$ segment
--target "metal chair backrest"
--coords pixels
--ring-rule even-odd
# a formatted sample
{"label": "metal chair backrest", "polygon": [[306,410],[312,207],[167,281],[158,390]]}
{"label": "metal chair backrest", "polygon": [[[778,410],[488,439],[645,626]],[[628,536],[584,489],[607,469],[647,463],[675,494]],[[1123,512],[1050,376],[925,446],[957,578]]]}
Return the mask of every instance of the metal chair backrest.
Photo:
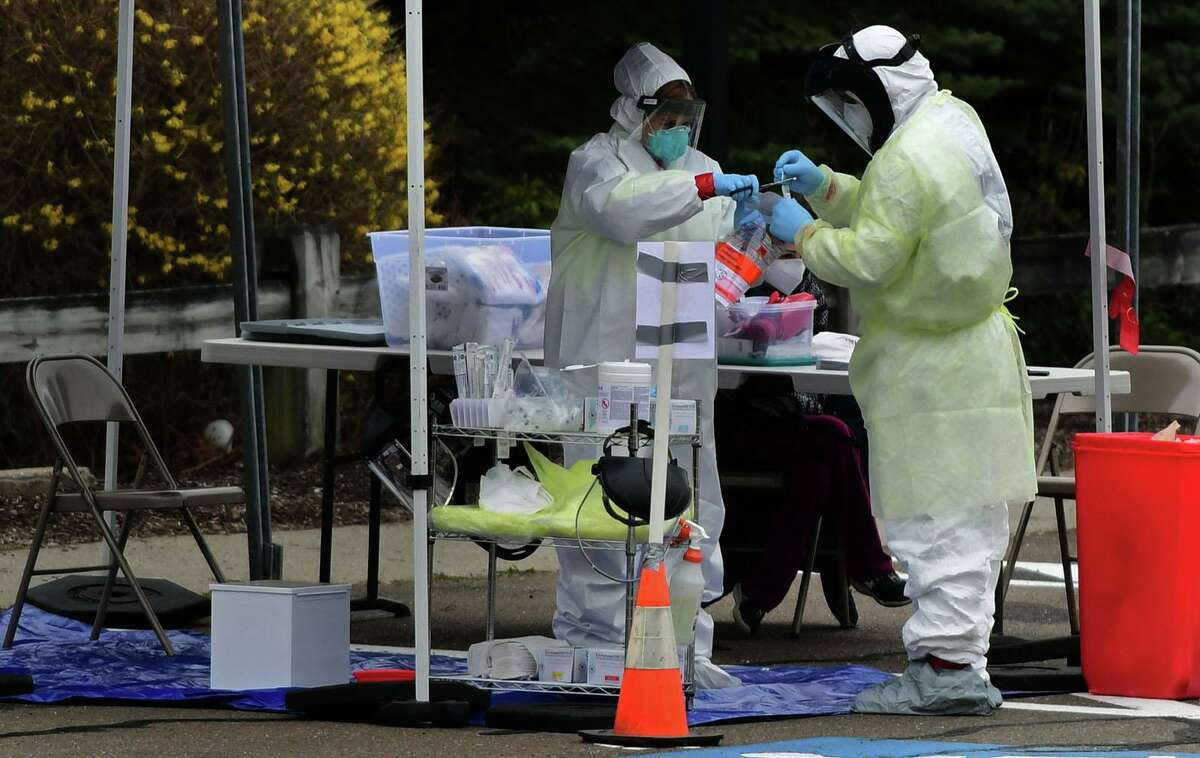
{"label": "metal chair backrest", "polygon": [[49,420],[57,427],[66,423],[88,421],[135,421],[136,415],[128,396],[103,365],[92,357],[73,355],[35,357],[27,369],[27,382],[31,395]]}
{"label": "metal chair backrest", "polygon": [[144,446],[170,488],[177,486],[126,390],[100,362],[89,356],[68,354],[40,356],[31,361],[26,372],[27,387],[34,405],[62,460],[81,489],[87,489],[59,429],[61,425],[77,422],[128,422],[133,424]]}
{"label": "metal chair backrest", "polygon": [[[1200,354],[1183,346],[1141,346],[1136,356],[1114,347],[1110,349],[1110,365],[1112,370],[1130,372],[1131,393],[1111,395],[1111,405],[1113,413],[1147,413],[1176,415],[1189,417],[1195,422],[1192,431],[1200,426]],[[1054,436],[1062,416],[1095,413],[1095,397],[1069,394],[1059,394],[1037,460],[1038,473],[1043,474],[1050,455]],[[1092,368],[1095,356],[1090,354],[1077,364],[1077,368]]]}

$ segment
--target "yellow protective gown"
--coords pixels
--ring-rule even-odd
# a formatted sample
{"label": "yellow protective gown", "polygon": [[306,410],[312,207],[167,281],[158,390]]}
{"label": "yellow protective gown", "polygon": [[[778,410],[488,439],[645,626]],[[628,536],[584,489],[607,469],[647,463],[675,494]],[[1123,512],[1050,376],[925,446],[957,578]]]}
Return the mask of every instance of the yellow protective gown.
{"label": "yellow protective gown", "polygon": [[928,97],[876,152],[860,180],[822,166],[827,181],[807,198],[821,219],[801,229],[795,242],[806,264],[820,279],[849,289],[855,309],[862,315],[860,339],[849,368],[852,389],[862,409],[870,441],[870,475],[874,511],[880,518],[899,519],[971,509],[1000,501],[1025,501],[1035,495],[1031,393],[1016,327],[1004,306],[1012,272],[1008,235],[1012,224],[989,203],[989,166],[995,166],[985,132],[973,109],[944,90]]}

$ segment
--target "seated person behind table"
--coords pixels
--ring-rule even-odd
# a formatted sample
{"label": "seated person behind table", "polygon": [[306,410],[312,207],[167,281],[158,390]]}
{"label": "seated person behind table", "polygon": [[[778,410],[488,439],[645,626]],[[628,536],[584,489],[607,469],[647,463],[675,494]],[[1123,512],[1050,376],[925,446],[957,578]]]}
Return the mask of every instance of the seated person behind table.
{"label": "seated person behind table", "polygon": [[[854,398],[795,393],[788,378],[776,376],[754,376],[734,390],[719,390],[715,406],[715,426],[722,472],[766,469],[784,474],[784,490],[795,495],[785,503],[769,502],[767,508],[728,507],[723,545],[754,543],[755,550],[725,550],[725,588],[735,596],[734,619],[748,637],[756,632],[764,616],[784,600],[798,572],[808,564],[806,549],[819,516],[825,532],[839,535],[852,587],[887,607],[908,605],[904,582],[895,572],[889,555],[884,552],[870,506],[866,472],[866,432]],[[821,287],[808,271],[793,292],[808,292],[819,302],[814,314],[814,333],[826,330],[829,311]],[[823,592],[836,618],[841,606],[831,567],[819,558],[815,569],[821,572]],[[851,626],[858,620],[852,596],[847,601],[850,617],[837,620]],[[747,295],[766,295],[777,290],[765,284]]]}

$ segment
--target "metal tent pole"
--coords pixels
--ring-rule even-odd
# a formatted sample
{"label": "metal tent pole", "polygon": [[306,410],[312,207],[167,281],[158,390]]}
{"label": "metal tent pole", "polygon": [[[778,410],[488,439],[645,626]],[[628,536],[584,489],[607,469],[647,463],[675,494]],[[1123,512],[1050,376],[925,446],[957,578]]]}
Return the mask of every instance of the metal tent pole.
{"label": "metal tent pole", "polygon": [[726,164],[729,157],[729,5],[728,0],[687,0],[678,4],[681,9],[684,65],[703,99],[707,102],[703,129],[700,134],[700,148],[719,163]]}
{"label": "metal tent pole", "polygon": [[[1118,66],[1118,110],[1116,146],[1117,154],[1117,192],[1116,227],[1119,247],[1129,254],[1135,281],[1139,282],[1140,210],[1140,40],[1141,0],[1119,0],[1117,14]],[[1137,431],[1138,419],[1136,414],[1122,412],[1116,420],[1116,427],[1123,431]],[[1133,307],[1136,314],[1139,304],[1139,292],[1135,287]]]}
{"label": "metal tent pole", "polygon": [[[217,0],[225,141],[224,146],[232,247],[235,333],[240,334],[240,322],[257,318],[257,282],[249,149],[249,128],[246,95],[240,0]],[[246,501],[246,517],[250,577],[254,579],[278,577],[282,556],[278,546],[271,545],[271,528],[264,407],[261,367],[239,368],[239,393],[243,425],[243,479]]]}
{"label": "metal tent pole", "polygon": [[[659,555],[665,559],[664,529],[667,470],[670,457],[670,413],[675,341],[671,339],[658,347],[656,374],[656,398],[654,428],[656,432],[653,442],[652,453],[653,459],[651,481],[650,515],[648,543],[651,556],[656,549],[664,549]],[[661,284],[660,325],[665,329],[677,321],[677,279],[666,276]],[[663,260],[667,271],[674,271],[680,260],[680,242],[668,241],[663,243]]]}
{"label": "metal tent pole", "polygon": [[[134,20],[135,0],[120,0],[118,16],[117,86],[116,94],[113,178],[109,302],[106,363],[108,369],[121,383],[123,376],[128,201],[130,150],[130,127]],[[106,425],[105,467],[104,480],[105,489],[115,489],[117,485],[117,457],[119,441],[119,423],[111,422]],[[106,544],[102,550],[104,563],[111,562],[111,554]],[[105,516],[111,527],[114,523],[114,514],[110,512]]]}
{"label": "metal tent pole", "polygon": [[1111,403],[1109,373],[1107,285],[1105,211],[1103,157],[1102,91],[1101,86],[1099,0],[1083,0],[1085,35],[1085,60],[1087,103],[1088,158],[1091,254],[1091,287],[1092,291],[1096,429],[1100,432],[1111,432]]}
{"label": "metal tent pole", "polygon": [[[1135,280],[1139,281],[1140,233],[1140,69],[1141,47],[1141,0],[1121,0],[1118,12],[1118,96],[1120,113],[1117,140],[1118,174],[1117,188],[1119,193],[1117,228],[1121,247],[1129,253]],[[1134,307],[1136,312],[1139,294],[1135,292]]]}
{"label": "metal tent pole", "polygon": [[413,544],[416,701],[429,701],[430,645],[429,573],[431,568],[427,559],[429,478],[427,425],[426,282],[424,250],[424,164],[423,53],[422,0],[406,0],[406,58],[408,216],[410,271],[409,301],[410,341],[410,387],[411,463],[414,505]]}

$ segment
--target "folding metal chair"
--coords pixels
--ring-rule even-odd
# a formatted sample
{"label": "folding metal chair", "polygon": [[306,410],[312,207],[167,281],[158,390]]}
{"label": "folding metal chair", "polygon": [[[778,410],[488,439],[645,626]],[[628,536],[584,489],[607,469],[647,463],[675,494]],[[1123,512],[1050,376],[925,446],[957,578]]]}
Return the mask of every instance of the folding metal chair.
{"label": "folding metal chair", "polygon": [[[834,572],[833,578],[822,575],[822,581],[835,581],[840,607],[831,610],[839,620],[842,629],[851,629],[857,625],[850,621],[850,582],[845,563],[845,552],[835,526],[819,515],[814,521],[812,531],[805,546],[807,559],[800,573],[801,579],[794,606],[791,633],[793,637],[799,637],[803,622],[807,598],[818,557],[832,558],[828,565]],[[747,507],[751,504],[770,503],[790,503],[795,496],[787,487],[784,477],[780,474],[765,472],[731,471],[727,469],[721,473],[720,482],[727,508]],[[724,555],[739,554],[759,555],[765,551],[761,546],[739,544],[730,535],[731,529],[722,533],[721,549]]]}
{"label": "folding metal chair", "polygon": [[[118,568],[122,571],[167,655],[174,655],[174,650],[123,552],[131,529],[140,511],[177,510],[195,540],[217,583],[225,580],[190,510],[190,506],[242,504],[243,492],[238,486],[180,490],[124,388],[101,363],[90,357],[74,355],[40,356],[28,365],[26,379],[32,401],[57,453],[47,498],[40,511],[36,529],[2,647],[12,647],[31,578],[35,575],[52,575],[72,572],[107,571],[107,578],[89,638],[97,641],[105,620]],[[94,492],[82,475],[61,434],[61,426],[78,422],[122,422],[134,425],[144,449],[132,487]],[[37,569],[36,564],[51,513],[90,513],[112,557],[108,564],[67,568]],[[166,484],[164,489],[142,488],[148,457]],[[123,513],[119,537],[114,535],[103,515],[109,511]],[[64,470],[79,492],[58,492]]]}
{"label": "folding metal chair", "polygon": [[[1111,396],[1113,413],[1143,414],[1149,413],[1185,416],[1200,423],[1200,353],[1184,347],[1172,346],[1143,346],[1135,356],[1114,347],[1110,351],[1111,370],[1130,372],[1131,393]],[[1076,499],[1075,476],[1060,476],[1053,455],[1055,433],[1064,416],[1095,413],[1095,398],[1064,394],[1057,398],[1037,460],[1038,496],[1053,499],[1055,505],[1060,555],[1063,570],[1069,621],[1072,634],[1079,634],[1079,624],[1067,531],[1064,501]],[[999,594],[1000,608],[997,618],[1001,620],[1003,606],[1036,500],[1025,504],[1007,557]],[[1092,368],[1094,355],[1089,355],[1077,364],[1076,368]]]}

